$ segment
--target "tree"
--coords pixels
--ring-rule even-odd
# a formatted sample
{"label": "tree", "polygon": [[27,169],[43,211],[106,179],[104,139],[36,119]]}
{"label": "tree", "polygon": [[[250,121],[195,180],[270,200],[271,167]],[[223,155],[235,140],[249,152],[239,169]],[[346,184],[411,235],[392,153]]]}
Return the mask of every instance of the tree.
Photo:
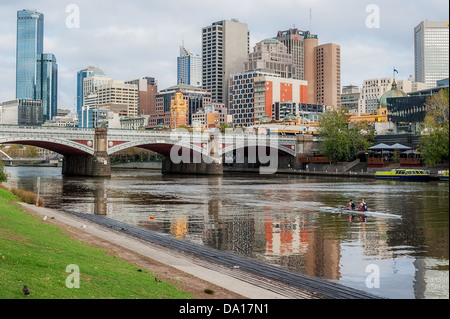
{"label": "tree", "polygon": [[418,147],[425,164],[429,166],[433,166],[444,161],[448,161],[449,155],[449,89],[447,88],[442,90],[428,98],[425,104],[426,115],[424,121],[420,126],[421,132],[421,136]]}
{"label": "tree", "polygon": [[0,158],[0,185],[3,182],[7,182],[8,178],[8,174],[5,172],[4,167],[3,161]]}
{"label": "tree", "polygon": [[374,135],[374,129],[368,123],[364,122],[354,124],[350,122],[350,118],[345,109],[340,108],[329,110],[320,117],[318,130],[323,141],[322,146],[322,151],[325,156],[332,161],[350,161],[358,152],[367,150],[367,148],[373,145]]}

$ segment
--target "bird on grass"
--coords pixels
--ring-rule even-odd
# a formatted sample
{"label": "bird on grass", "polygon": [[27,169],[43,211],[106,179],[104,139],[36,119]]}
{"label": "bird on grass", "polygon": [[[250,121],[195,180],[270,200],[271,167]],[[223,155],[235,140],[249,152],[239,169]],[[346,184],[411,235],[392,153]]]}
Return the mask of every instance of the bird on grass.
{"label": "bird on grass", "polygon": [[160,282],[162,281],[160,280],[159,279],[155,277],[155,282],[159,283]]}
{"label": "bird on grass", "polygon": [[43,221],[46,221],[48,217],[46,216],[44,216]]}
{"label": "bird on grass", "polygon": [[30,293],[28,287],[25,285],[23,288],[23,292],[27,297]]}

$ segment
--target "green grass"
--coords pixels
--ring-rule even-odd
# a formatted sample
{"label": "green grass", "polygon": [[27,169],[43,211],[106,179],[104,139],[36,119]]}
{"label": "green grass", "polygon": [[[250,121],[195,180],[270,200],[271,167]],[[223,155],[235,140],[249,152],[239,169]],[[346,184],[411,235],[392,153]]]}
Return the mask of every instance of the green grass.
{"label": "green grass", "polygon": [[[0,299],[20,299],[25,298],[48,299],[164,299],[188,299],[192,298],[190,294],[180,291],[174,286],[164,282],[155,282],[155,277],[149,272],[145,270],[139,271],[137,267],[120,259],[106,254],[102,249],[91,247],[77,240],[71,238],[56,226],[43,222],[38,218],[24,212],[14,203],[18,200],[12,193],[0,188]],[[66,288],[66,279],[71,273],[66,271],[66,267],[72,264],[78,265],[80,272],[79,278],[80,288]],[[25,296],[22,291],[25,284],[30,289],[30,296]]]}

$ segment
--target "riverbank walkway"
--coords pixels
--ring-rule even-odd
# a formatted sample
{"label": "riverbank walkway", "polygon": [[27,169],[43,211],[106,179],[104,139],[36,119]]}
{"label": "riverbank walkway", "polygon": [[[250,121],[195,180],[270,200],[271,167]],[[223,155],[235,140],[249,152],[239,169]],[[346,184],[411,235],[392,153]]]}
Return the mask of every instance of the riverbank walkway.
{"label": "riverbank walkway", "polygon": [[307,276],[240,256],[174,238],[168,235],[144,229],[113,220],[104,216],[74,212],[63,212],[33,205],[21,204],[27,208],[43,216],[53,217],[59,221],[109,241],[202,279],[251,299],[381,299],[376,296],[363,291],[344,286],[330,281]]}

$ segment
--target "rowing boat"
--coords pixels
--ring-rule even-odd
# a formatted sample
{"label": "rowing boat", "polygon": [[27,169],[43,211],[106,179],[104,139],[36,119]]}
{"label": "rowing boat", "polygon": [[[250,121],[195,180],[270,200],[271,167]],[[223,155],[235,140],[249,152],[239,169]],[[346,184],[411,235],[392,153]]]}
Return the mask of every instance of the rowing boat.
{"label": "rowing boat", "polygon": [[393,218],[400,219],[403,218],[399,215],[391,214],[383,212],[378,212],[370,210],[366,211],[351,210],[344,207],[338,206],[338,211],[343,214],[348,214],[364,216],[370,216],[388,218]]}

